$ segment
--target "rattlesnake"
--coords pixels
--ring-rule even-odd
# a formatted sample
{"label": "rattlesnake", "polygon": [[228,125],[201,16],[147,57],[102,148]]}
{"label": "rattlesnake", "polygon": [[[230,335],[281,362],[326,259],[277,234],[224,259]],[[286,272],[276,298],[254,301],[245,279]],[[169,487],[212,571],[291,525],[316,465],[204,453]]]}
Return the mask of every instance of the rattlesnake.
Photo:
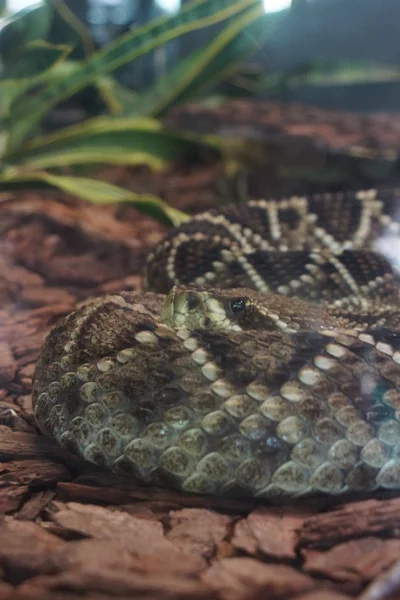
{"label": "rattlesnake", "polygon": [[345,492],[400,488],[400,286],[397,274],[383,254],[395,250],[400,240],[400,223],[396,216],[399,191],[367,191],[234,204],[198,215],[168,234],[148,256],[144,282],[149,292],[124,292],[99,298],[72,313],[50,333],[41,350],[34,379],[33,398],[35,416],[41,431],[86,459],[133,477],[135,481],[196,493],[243,495],[262,498],[285,495],[295,497],[315,493],[338,494]]}

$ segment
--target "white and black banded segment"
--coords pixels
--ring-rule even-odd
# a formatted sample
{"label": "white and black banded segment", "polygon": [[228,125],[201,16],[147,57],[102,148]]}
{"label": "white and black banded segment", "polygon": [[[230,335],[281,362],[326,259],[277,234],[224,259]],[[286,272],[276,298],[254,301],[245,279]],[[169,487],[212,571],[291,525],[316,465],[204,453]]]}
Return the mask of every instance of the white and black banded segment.
{"label": "white and black banded segment", "polygon": [[273,292],[314,301],[355,297],[374,298],[384,294],[389,304],[397,294],[398,280],[389,262],[372,250],[381,236],[398,234],[400,217],[396,212],[396,201],[399,197],[397,190],[387,191],[368,190],[364,192],[344,192],[266,201],[261,200],[229,205],[197,215],[193,220],[170,232],[148,257],[145,286],[165,294],[175,284],[210,284],[219,288],[247,287],[266,292]]}

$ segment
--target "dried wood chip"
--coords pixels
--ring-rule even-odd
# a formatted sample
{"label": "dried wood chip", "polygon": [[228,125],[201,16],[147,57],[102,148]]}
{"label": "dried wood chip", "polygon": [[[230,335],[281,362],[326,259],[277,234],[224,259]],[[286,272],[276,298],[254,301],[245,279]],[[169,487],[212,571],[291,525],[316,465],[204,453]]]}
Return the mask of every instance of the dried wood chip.
{"label": "dried wood chip", "polygon": [[296,600],[350,600],[350,596],[345,595],[338,592],[326,589],[321,590],[317,590],[310,593],[302,594],[296,596]]}
{"label": "dried wood chip", "polygon": [[59,482],[57,486],[57,499],[64,501],[85,502],[89,503],[116,504],[120,505],[126,503],[133,499],[131,491],[112,484],[108,486],[91,485],[74,482]]}
{"label": "dried wood chip", "polygon": [[238,600],[257,599],[280,600],[286,598],[291,598],[303,592],[307,592],[318,586],[312,578],[299,572],[292,567],[281,565],[267,565],[251,558],[228,558],[214,563],[202,576],[202,580],[216,591],[222,600]]}
{"label": "dried wood chip", "polygon": [[[120,478],[118,484],[113,483],[114,487],[94,487],[76,483],[60,482],[57,488],[59,497],[63,500],[86,500],[92,502],[102,502],[116,504],[122,504],[134,500],[152,502],[162,502],[170,504],[171,508],[178,507],[207,507],[229,513],[247,513],[255,507],[256,502],[252,500],[238,500],[221,496],[187,495],[171,490],[137,486],[124,479]],[[107,476],[109,486],[110,472]],[[100,483],[104,486],[105,482]]]}
{"label": "dried wood chip", "polygon": [[167,538],[177,547],[188,553],[198,554],[205,557],[211,557],[215,552],[217,545],[223,541],[228,532],[232,519],[228,517],[206,509],[191,509],[189,508],[171,513],[170,525],[171,529],[167,534]]}
{"label": "dried wood chip", "polygon": [[51,516],[53,521],[64,528],[88,537],[100,540],[117,540],[130,552],[143,556],[158,552],[166,552],[171,554],[180,555],[180,553],[174,544],[165,538],[161,522],[136,517],[124,512],[91,505],[85,505],[72,502],[65,505],[65,508]]}
{"label": "dried wood chip", "polygon": [[0,596],[1,600],[10,600],[14,599],[14,595],[15,589],[9,584],[2,582],[0,582]]}
{"label": "dried wood chip", "polygon": [[121,291],[137,290],[141,288],[142,281],[142,277],[139,275],[129,275],[121,279],[114,279],[103,284],[96,289],[96,294],[100,295],[105,294],[110,294],[117,293]]}
{"label": "dried wood chip", "polygon": [[230,131],[234,135],[249,139],[263,139],[265,143],[270,143],[275,152],[274,158],[279,159],[279,163],[290,158],[298,166],[306,157],[299,155],[299,146],[297,142],[309,141],[311,145],[304,146],[326,157],[327,153],[347,150],[351,145],[369,148],[373,156],[379,155],[379,151],[388,158],[397,156],[400,133],[400,113],[359,115],[355,113],[304,105],[296,103],[289,103],[284,105],[280,102],[269,101],[256,103],[245,99],[230,100],[215,108],[195,103],[176,107],[169,112],[166,123],[174,127],[183,127],[190,130],[228,135]]}
{"label": "dried wood chip", "polygon": [[75,297],[62,288],[38,286],[30,286],[23,289],[20,294],[20,301],[30,306],[39,306],[59,304],[70,304],[72,310],[76,300]]}
{"label": "dried wood chip", "polygon": [[53,498],[55,493],[53,490],[45,490],[36,493],[29,498],[23,505],[21,509],[15,513],[14,517],[20,520],[34,521],[37,517]]}
{"label": "dried wood chip", "polygon": [[311,517],[305,521],[299,533],[299,545],[318,545],[327,547],[354,537],[373,535],[381,535],[395,537],[400,535],[400,497],[384,501],[378,500],[371,500],[346,504],[336,510]]}
{"label": "dried wood chip", "polygon": [[23,460],[11,461],[7,463],[2,463],[0,475],[2,481],[10,481],[17,484],[26,485],[33,482],[37,485],[44,485],[42,484],[52,485],[56,483],[60,478],[67,479],[71,477],[70,473],[66,466],[53,460],[39,459],[41,460]]}
{"label": "dried wood chip", "polygon": [[60,570],[102,571],[111,569],[124,570],[150,574],[157,573],[173,574],[193,577],[206,567],[206,562],[199,557],[188,555],[183,556],[175,552],[152,552],[148,555],[138,556],[131,552],[120,539],[106,540],[85,539],[87,540],[71,541],[58,553],[57,562]]}
{"label": "dried wood chip", "polygon": [[[158,600],[217,600],[217,596],[211,592],[207,585],[198,581],[163,575],[148,576],[114,569],[110,570],[105,569],[101,571],[68,571],[55,576],[37,577],[19,587],[19,592],[28,594],[38,589],[43,593],[50,591],[52,598],[73,598],[72,593],[80,598],[94,598],[98,599],[119,598],[129,599],[136,598]],[[62,592],[63,596],[57,596],[58,592]]]}
{"label": "dried wood chip", "polygon": [[53,573],[56,567],[55,554],[60,548],[64,547],[65,543],[55,536],[47,532],[39,526],[33,523],[9,519],[0,524],[0,565],[5,570],[7,581],[15,585],[39,573]]}
{"label": "dried wood chip", "polygon": [[33,310],[20,309],[0,310],[0,341],[8,343],[19,367],[22,367],[35,361],[40,348],[51,326],[55,323],[57,319],[71,311],[71,303],[60,303],[49,306],[43,306]]}
{"label": "dried wood chip", "polygon": [[282,559],[292,559],[296,558],[296,552],[295,548],[297,541],[296,531],[301,527],[306,517],[311,515],[309,511],[286,508],[261,508],[254,511],[245,519],[240,520],[235,527],[232,542],[233,546],[248,553],[253,555],[259,552]]}
{"label": "dried wood chip", "polygon": [[11,404],[8,402],[0,402],[0,424],[9,428],[10,431],[28,432],[32,432],[32,428],[28,424],[25,419],[22,418],[19,413],[19,407]]}
{"label": "dried wood chip", "polygon": [[[18,510],[24,497],[28,496],[28,486],[16,483],[10,482],[12,483],[1,481],[0,488],[0,515],[14,512]],[[0,469],[0,476],[3,481],[3,474]]]}
{"label": "dried wood chip", "polygon": [[34,434],[22,432],[14,432],[9,430],[1,432],[0,441],[0,463],[3,463],[13,458],[16,465],[18,461],[27,460],[37,460],[42,459],[47,463],[53,463],[54,470],[60,469],[59,479],[63,479],[63,475],[65,475],[65,465],[61,464],[60,460],[73,466],[78,465],[82,468],[86,465],[89,470],[91,465],[81,459],[70,453],[47,438]]}
{"label": "dried wood chip", "polygon": [[398,560],[393,567],[384,573],[367,587],[359,597],[359,600],[397,600],[400,596],[400,560]]}
{"label": "dried wood chip", "polygon": [[367,537],[340,544],[325,552],[309,549],[302,551],[305,558],[304,569],[312,574],[323,575],[335,580],[346,582],[366,583],[393,565],[397,560],[400,553],[400,539],[393,539],[385,540],[375,537]]}
{"label": "dried wood chip", "polygon": [[[8,343],[4,341],[0,341],[0,386],[5,385],[12,381],[14,377],[16,372],[17,364],[15,360],[11,349]],[[0,332],[0,340],[1,338],[1,330]]]}

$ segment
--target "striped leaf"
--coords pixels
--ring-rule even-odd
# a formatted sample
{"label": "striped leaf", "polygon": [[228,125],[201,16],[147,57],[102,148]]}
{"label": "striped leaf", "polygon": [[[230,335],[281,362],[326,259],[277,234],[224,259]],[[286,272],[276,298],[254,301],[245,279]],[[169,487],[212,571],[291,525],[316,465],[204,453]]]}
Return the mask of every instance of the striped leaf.
{"label": "striped leaf", "polygon": [[6,63],[2,72],[2,80],[0,80],[0,115],[3,120],[10,116],[12,112],[18,104],[18,100],[22,106],[26,100],[25,96],[28,91],[51,79],[59,66],[66,62],[66,58],[71,51],[71,47],[64,45],[54,45],[47,42],[38,40],[30,43],[26,46],[26,51],[30,56],[30,61],[21,60],[13,61],[8,64]]}
{"label": "striped leaf", "polygon": [[255,6],[261,6],[260,0],[195,0],[174,15],[155,20],[143,27],[131,30],[111,44],[93,54],[81,63],[81,68],[69,76],[53,85],[46,86],[35,95],[13,111],[11,121],[8,125],[11,129],[10,142],[14,150],[22,141],[47,112],[62,101],[91,84],[100,76],[114,71],[127,63],[184,34],[218,23],[243,12]]}
{"label": "striped leaf", "polygon": [[174,105],[202,95],[207,91],[226,79],[232,72],[237,69],[237,65],[259,49],[261,45],[280,22],[281,15],[275,14],[265,14],[263,6],[257,6],[232,20],[214,40],[187,58],[183,60],[166,76],[158,81],[148,92],[141,94],[137,104],[129,114],[137,116],[162,116]]}
{"label": "striped leaf", "polygon": [[143,213],[155,217],[162,222],[176,226],[188,219],[187,215],[178,210],[171,207],[161,199],[149,194],[138,194],[107,182],[83,177],[65,176],[51,174],[44,171],[33,171],[9,168],[0,176],[0,191],[4,191],[36,187],[40,184],[45,187],[51,186],[92,203],[101,205],[121,203],[129,203]]}
{"label": "striped leaf", "polygon": [[4,156],[3,160],[10,164],[42,169],[75,165],[103,163],[123,165],[146,164],[157,171],[167,167],[173,162],[191,157],[200,159],[204,156],[220,159],[220,153],[216,144],[212,144],[200,135],[172,132],[165,129],[160,122],[151,119],[115,118],[103,116],[91,119],[79,124],[63,129],[42,137],[37,137],[25,145],[19,152]]}
{"label": "striped leaf", "polygon": [[47,2],[38,5],[26,7],[5,18],[1,25],[0,34],[0,56],[3,61],[8,62],[17,58],[29,42],[45,39],[50,28],[52,17],[52,10]]}

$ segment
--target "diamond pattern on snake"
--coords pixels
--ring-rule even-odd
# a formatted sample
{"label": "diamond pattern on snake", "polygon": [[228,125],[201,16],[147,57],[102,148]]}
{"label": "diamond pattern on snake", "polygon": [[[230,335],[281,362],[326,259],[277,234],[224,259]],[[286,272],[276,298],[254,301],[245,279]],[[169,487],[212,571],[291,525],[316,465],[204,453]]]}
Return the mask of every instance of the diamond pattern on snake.
{"label": "diamond pattern on snake", "polygon": [[149,254],[145,270],[143,292],[122,292],[97,299],[71,314],[51,331],[41,350],[34,379],[33,398],[36,420],[42,432],[81,457],[130,477],[135,482],[192,493],[268,498],[285,496],[294,498],[320,493],[329,495],[400,488],[400,289],[396,261],[400,241],[399,190],[368,190],[363,191],[266,200],[253,200],[208,211],[171,230]]}

